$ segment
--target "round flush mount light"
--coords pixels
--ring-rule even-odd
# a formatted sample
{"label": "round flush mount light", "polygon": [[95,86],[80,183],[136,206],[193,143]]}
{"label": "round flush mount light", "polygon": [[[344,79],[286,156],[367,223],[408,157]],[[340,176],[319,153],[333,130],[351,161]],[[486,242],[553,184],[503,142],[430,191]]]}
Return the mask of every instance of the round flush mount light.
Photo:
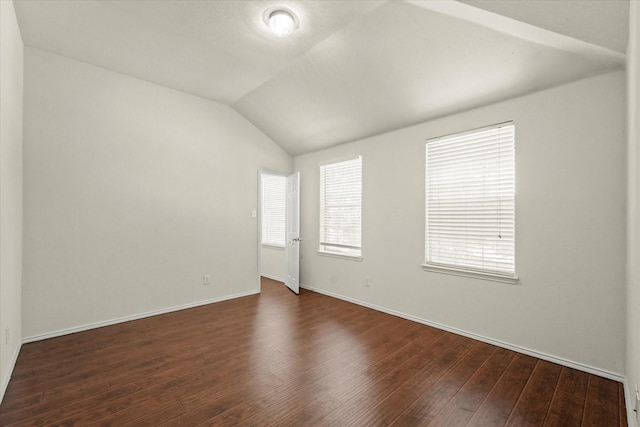
{"label": "round flush mount light", "polygon": [[274,34],[281,37],[287,36],[293,32],[299,26],[297,18],[293,12],[283,9],[273,9],[265,11],[264,18],[265,23]]}

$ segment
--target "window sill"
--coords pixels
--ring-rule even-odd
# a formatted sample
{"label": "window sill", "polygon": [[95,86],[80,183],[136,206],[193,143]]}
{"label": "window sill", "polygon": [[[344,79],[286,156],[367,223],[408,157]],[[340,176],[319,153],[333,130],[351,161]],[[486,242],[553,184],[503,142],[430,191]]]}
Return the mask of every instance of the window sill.
{"label": "window sill", "polygon": [[271,249],[280,250],[284,251],[285,249],[285,247],[284,246],[280,246],[267,244],[262,244],[260,245],[264,248]]}
{"label": "window sill", "polygon": [[519,283],[519,278],[505,275],[460,269],[449,267],[440,266],[425,264],[421,264],[424,271],[434,272],[478,279],[491,281],[515,285]]}
{"label": "window sill", "polygon": [[346,260],[360,262],[363,260],[362,256],[353,256],[349,255],[332,253],[328,252],[318,251],[318,255],[325,256],[334,258],[338,258]]}

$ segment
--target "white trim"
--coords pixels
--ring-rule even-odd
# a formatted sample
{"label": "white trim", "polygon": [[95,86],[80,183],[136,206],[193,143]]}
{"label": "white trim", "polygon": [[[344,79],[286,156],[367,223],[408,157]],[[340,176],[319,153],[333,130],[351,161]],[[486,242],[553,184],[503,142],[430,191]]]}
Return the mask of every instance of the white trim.
{"label": "white trim", "polygon": [[338,258],[346,260],[361,262],[364,258],[361,256],[357,256],[327,252],[319,250],[317,251],[318,255],[330,257],[334,258]]}
{"label": "white trim", "polygon": [[[260,214],[258,218],[260,223],[260,230],[259,241],[262,247],[279,248],[284,249],[286,245],[285,226],[283,225],[282,245],[275,243],[264,243],[263,239],[264,237],[262,231],[262,222],[264,215],[264,191],[265,179],[267,176],[284,178],[285,182],[289,174],[278,172],[272,172],[261,170],[259,170],[258,185],[259,201],[258,210]],[[283,191],[282,196],[286,199],[286,185],[282,186]],[[286,200],[285,201],[285,206],[282,212],[286,211]]]}
{"label": "white trim", "polygon": [[258,294],[260,290],[252,290],[245,292],[196,302],[147,312],[99,322],[84,325],[55,331],[23,338],[22,342],[23,344],[61,336],[74,333],[103,327],[140,319],[168,313],[196,307],[219,302],[252,295]]}
{"label": "white trim", "polygon": [[431,264],[421,264],[424,271],[434,272],[443,274],[447,274],[472,278],[497,282],[515,285],[519,282],[518,277],[507,276],[494,273],[485,272],[454,268]]}
{"label": "white trim", "polygon": [[426,143],[434,142],[446,138],[453,136],[459,137],[462,136],[466,136],[480,131],[494,129],[498,129],[503,127],[510,126],[514,124],[513,120],[503,122],[494,124],[475,128],[464,131],[452,133],[445,135],[430,138],[426,139]]}
{"label": "white trim", "polygon": [[[262,210],[263,199],[262,188],[262,175],[264,174],[281,175],[286,177],[290,175],[290,173],[282,172],[275,172],[268,170],[259,169],[257,172],[257,215],[256,219],[257,223],[257,246],[256,250],[257,256],[257,271],[256,288],[255,293],[261,293],[261,279],[260,281],[262,266],[262,215],[263,217]],[[275,249],[279,247],[273,247]]]}
{"label": "white trim", "polygon": [[257,273],[256,292],[261,294],[261,282],[260,275],[262,267],[262,260],[261,262],[262,254],[262,201],[263,197],[262,192],[262,176],[265,171],[261,170],[257,170],[257,219],[256,217],[257,224],[257,245],[256,249],[257,259]]}
{"label": "white trim", "polygon": [[480,341],[503,348],[578,370],[609,379],[619,382],[625,383],[625,377],[619,374],[580,363],[539,352],[528,348],[493,339],[452,327],[393,310],[352,298],[321,289],[306,285],[301,283],[300,287],[304,289],[336,298],[359,305],[409,320],[439,329]]}
{"label": "white trim", "polygon": [[8,369],[5,375],[0,384],[0,404],[3,399],[11,378],[21,349],[22,343],[20,343],[17,347],[15,351]]}
{"label": "white trim", "polygon": [[280,246],[272,244],[267,244],[261,243],[262,248],[269,249],[285,251],[285,246]]}
{"label": "white trim", "polygon": [[355,160],[362,157],[362,154],[353,154],[351,155],[346,155],[324,160],[318,162],[318,166],[324,166],[329,165],[335,163],[339,163],[348,161]]}
{"label": "white trim", "polygon": [[280,277],[275,276],[266,274],[261,274],[260,276],[276,281],[285,283],[285,279]]}
{"label": "white trim", "polygon": [[[362,210],[363,188],[362,180],[363,174],[363,167],[362,154],[353,158],[320,164],[319,169],[319,229],[319,242],[318,253],[323,254],[338,255],[351,258],[362,258]],[[348,238],[348,244],[327,241],[337,237],[332,235],[326,236],[327,230],[331,230],[331,227],[342,227],[342,223],[335,223],[341,221],[340,215],[327,223],[327,209],[331,207],[343,207],[358,208],[359,212],[358,225],[358,236],[352,234]],[[345,204],[344,196],[355,190],[359,193],[359,203],[357,204],[350,200]],[[327,208],[327,183],[334,183],[333,193],[334,201]],[[332,168],[348,163],[347,170],[353,174],[350,179],[346,179],[347,175],[343,175],[344,170],[340,168],[332,173]],[[355,177],[359,174],[359,182],[355,182]],[[352,251],[339,251],[342,249],[352,249]],[[339,250],[331,251],[332,247]],[[357,160],[357,165],[353,163]]]}
{"label": "white trim", "polygon": [[635,405],[635,399],[633,399],[631,390],[628,383],[627,378],[625,378],[623,382],[625,397],[625,403],[627,419],[627,423],[628,427],[633,427],[638,425],[638,424],[635,418],[635,413],[634,409]]}

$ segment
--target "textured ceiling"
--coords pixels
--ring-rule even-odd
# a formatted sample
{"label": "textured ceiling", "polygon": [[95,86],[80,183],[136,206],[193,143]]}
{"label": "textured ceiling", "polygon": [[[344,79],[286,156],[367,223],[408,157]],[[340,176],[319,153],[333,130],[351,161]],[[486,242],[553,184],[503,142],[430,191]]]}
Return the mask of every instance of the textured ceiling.
{"label": "textured ceiling", "polygon": [[549,30],[605,47],[621,53],[626,53],[628,38],[629,12],[629,0],[621,1],[613,0],[605,1],[583,0],[559,1],[536,1],[514,0],[506,1],[484,0],[460,0],[461,2],[521,21]]}
{"label": "textured ceiling", "polygon": [[[293,1],[206,1],[162,0],[140,1],[17,0],[15,6],[24,43],[33,46],[125,74],[225,103],[232,103],[278,73],[279,69],[316,44],[340,29],[356,17],[377,6],[381,2],[363,1],[331,2],[330,8],[321,2],[305,2],[303,8]],[[263,21],[263,11],[276,5],[284,5],[297,12],[302,23],[294,38],[280,38],[270,33]]]}
{"label": "textured ceiling", "polygon": [[[15,6],[24,44],[230,105],[293,155],[304,153],[549,87],[623,66],[628,24],[628,1],[493,1],[473,0],[407,1],[205,1],[183,0],[130,1],[16,1]],[[265,10],[278,6],[286,6],[298,14],[301,27],[288,38],[279,38],[269,33],[261,18]]]}

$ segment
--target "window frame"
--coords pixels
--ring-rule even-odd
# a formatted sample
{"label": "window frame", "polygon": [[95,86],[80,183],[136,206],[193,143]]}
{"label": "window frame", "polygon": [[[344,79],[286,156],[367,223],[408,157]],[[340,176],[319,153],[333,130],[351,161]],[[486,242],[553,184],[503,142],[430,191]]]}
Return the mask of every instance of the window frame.
{"label": "window frame", "polygon": [[[513,121],[505,122],[450,134],[435,138],[430,138],[426,140],[425,145],[425,209],[424,228],[425,245],[424,262],[422,265],[423,270],[426,271],[473,278],[493,281],[510,284],[518,284],[519,280],[516,274],[516,248],[515,205],[516,201],[515,182],[516,178],[515,161],[515,125]],[[513,160],[512,166],[513,174],[509,182],[513,184],[513,191],[512,195],[513,207],[512,214],[513,228],[509,230],[513,233],[512,251],[513,261],[513,274],[505,272],[469,266],[430,262],[429,245],[429,187],[427,183],[429,176],[428,144],[433,142],[462,137],[487,131],[493,129],[501,128],[511,126],[513,129],[513,137],[510,142],[512,149],[511,155]],[[499,168],[501,172],[504,170],[500,164]],[[481,176],[485,178],[486,174]]]}
{"label": "window frame", "polygon": [[[346,260],[359,261],[363,261],[362,236],[362,220],[363,174],[363,161],[361,155],[350,156],[323,162],[319,164],[318,172],[319,182],[319,220],[318,224],[319,228],[318,233],[318,254],[324,256],[337,258],[341,258]],[[357,248],[351,245],[345,245],[346,248],[358,249],[358,253],[351,253],[327,250],[327,247],[339,247],[343,245],[337,243],[333,243],[323,242],[323,223],[322,219],[323,211],[323,191],[324,187],[323,176],[323,168],[342,163],[348,162],[358,160],[360,168],[360,204],[359,208],[360,212],[359,225],[360,236],[359,234],[360,246]]]}
{"label": "window frame", "polygon": [[[261,212],[260,223],[260,243],[262,247],[281,250],[285,250],[286,244],[286,226],[285,221],[286,199],[286,182],[287,174],[274,172],[261,171],[260,177],[261,193],[261,199],[260,208]],[[283,187],[282,200],[283,204],[282,209],[282,244],[276,243],[270,241],[265,243],[264,239],[266,231],[265,222],[267,221],[268,215],[266,209],[265,210],[267,200],[265,188],[265,183],[269,177],[282,178],[284,186]]]}

